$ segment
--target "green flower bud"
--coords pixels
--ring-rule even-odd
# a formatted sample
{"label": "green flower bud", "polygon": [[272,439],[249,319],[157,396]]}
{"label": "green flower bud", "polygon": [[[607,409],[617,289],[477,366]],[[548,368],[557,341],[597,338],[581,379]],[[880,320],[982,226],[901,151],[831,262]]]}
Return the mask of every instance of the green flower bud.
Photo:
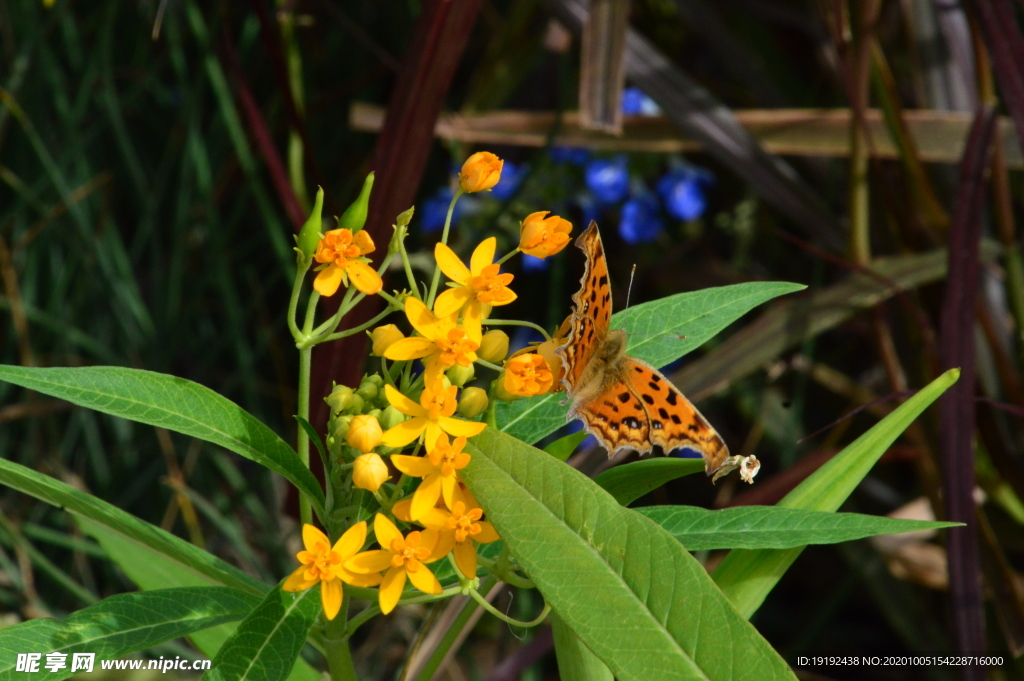
{"label": "green flower bud", "polygon": [[365,223],[367,218],[369,198],[374,180],[374,173],[371,172],[367,177],[360,193],[356,200],[347,208],[340,218],[338,223],[337,228],[342,229],[349,229],[353,234],[362,229]]}
{"label": "green flower bud", "polygon": [[463,390],[462,394],[458,403],[458,409],[459,413],[467,418],[474,418],[486,410],[489,404],[488,396],[486,391],[477,387],[471,387]]}
{"label": "green flower bud", "polygon": [[345,410],[347,414],[353,414],[353,415],[362,413],[365,403],[364,399],[357,392],[349,396],[348,400],[349,400]]}
{"label": "green flower bud", "polygon": [[347,386],[335,384],[329,396],[325,398],[325,402],[329,405],[333,414],[341,413],[345,410],[349,403],[350,396],[354,393],[353,389]]}
{"label": "green flower bud", "polygon": [[372,416],[378,419],[379,420],[382,413],[382,409],[376,408],[367,412],[367,415]]}
{"label": "green flower bud", "polygon": [[384,379],[378,374],[371,374],[363,378],[363,382],[369,382],[373,384],[378,388],[382,388],[384,384]]}
{"label": "green flower bud", "polygon": [[415,206],[413,206],[401,213],[396,217],[396,226],[401,227],[406,227],[410,223],[415,211]]}
{"label": "green flower bud", "polygon": [[474,367],[471,363],[467,368],[456,364],[446,371],[446,377],[450,380],[451,384],[461,387],[474,378]]}
{"label": "green flower bud", "polygon": [[389,406],[382,411],[380,416],[378,417],[383,428],[387,430],[395,427],[406,420],[406,416],[393,406]]}
{"label": "green flower bud", "polygon": [[509,402],[518,400],[520,397],[511,393],[505,389],[505,379],[506,375],[503,370],[497,379],[495,388],[494,395],[499,401],[504,401]]}
{"label": "green flower bud", "polygon": [[312,257],[316,251],[319,242],[322,237],[321,231],[322,219],[322,210],[324,193],[322,188],[318,188],[314,206],[308,219],[304,224],[296,238],[297,248],[303,258],[308,259]]}
{"label": "green flower bud", "polygon": [[479,358],[492,363],[499,363],[503,361],[508,353],[509,345],[509,339],[506,333],[500,330],[495,329],[489,331],[482,336],[480,346],[476,353]]}
{"label": "green flower bud", "polygon": [[335,419],[331,425],[331,436],[340,441],[344,441],[347,435],[353,416],[351,415],[344,415]]}
{"label": "green flower bud", "polygon": [[373,400],[377,397],[378,391],[378,387],[372,382],[364,380],[364,381],[356,392],[357,395],[363,398],[363,400],[368,402]]}

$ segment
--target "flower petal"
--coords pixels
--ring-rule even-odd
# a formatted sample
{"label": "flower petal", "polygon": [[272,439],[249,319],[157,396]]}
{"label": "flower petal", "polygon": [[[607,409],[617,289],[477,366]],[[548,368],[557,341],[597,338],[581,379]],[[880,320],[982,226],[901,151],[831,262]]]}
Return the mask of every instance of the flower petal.
{"label": "flower petal", "polygon": [[392,567],[386,574],[380,586],[379,593],[379,605],[383,614],[389,614],[395,607],[402,594],[406,579],[406,573],[404,567]]}
{"label": "flower petal", "polygon": [[340,579],[332,579],[321,583],[321,596],[323,608],[325,614],[329,620],[333,620],[338,613],[342,603],[342,591]]}
{"label": "flower petal", "polygon": [[[472,437],[481,433],[486,427],[486,423],[461,420],[450,417],[441,416],[438,421],[441,428],[450,435],[457,436]],[[429,439],[429,426],[428,428],[428,441]]]}
{"label": "flower petal", "polygon": [[418,487],[414,495],[410,515],[413,520],[417,520],[428,511],[434,507],[442,491],[441,477],[435,473],[425,477]]}
{"label": "flower petal", "polygon": [[479,543],[490,543],[499,540],[500,537],[492,524],[486,521],[480,521],[481,532],[472,538]]}
{"label": "flower petal", "polygon": [[411,498],[406,498],[399,501],[392,506],[392,512],[398,520],[402,520],[404,522],[411,522],[411,516],[410,516],[412,500]]}
{"label": "flower petal", "polygon": [[391,447],[403,447],[416,440],[428,425],[429,423],[425,417],[415,417],[403,422],[383,433],[381,442],[384,446]]}
{"label": "flower petal", "polygon": [[447,527],[447,521],[451,514],[439,508],[434,507],[429,509],[420,515],[417,521],[425,527],[432,529],[443,529]]}
{"label": "flower petal", "polygon": [[440,436],[442,432],[438,422],[432,421],[428,421],[425,429],[426,433],[424,443],[428,451],[433,449],[439,436]]}
{"label": "flower petal", "polygon": [[366,574],[355,573],[341,566],[336,566],[333,568],[337,577],[346,583],[358,587],[370,587],[379,585],[383,579],[381,574],[377,572]]}
{"label": "flower petal", "polygon": [[335,544],[332,550],[340,555],[344,561],[354,555],[362,548],[367,536],[367,526],[365,521],[361,521],[348,529],[338,540]]}
{"label": "flower petal", "polygon": [[[478,349],[482,339],[482,331],[481,327],[482,321],[485,315],[485,307],[487,311],[491,308],[482,304],[478,300],[473,300],[467,307],[464,315],[462,327],[466,334],[467,338],[476,344]],[[473,358],[475,361],[475,352]]]}
{"label": "flower petal", "polygon": [[468,539],[464,541],[457,543],[454,548],[454,556],[456,564],[465,578],[472,579],[476,577],[477,563],[477,556],[475,547],[472,541]]}
{"label": "flower petal", "polygon": [[396,527],[392,521],[382,514],[377,513],[374,520],[374,529],[376,538],[381,547],[385,549],[389,548],[395,539],[402,540],[403,536],[399,529]]}
{"label": "flower petal", "polygon": [[481,242],[475,249],[471,257],[470,268],[473,276],[479,276],[485,267],[492,264],[496,249],[496,237],[490,237]]}
{"label": "flower petal", "polygon": [[[470,271],[462,262],[454,252],[446,244],[438,242],[435,246],[434,256],[438,266],[445,275],[450,279],[462,285],[466,285],[471,275]],[[435,313],[439,315],[446,314],[439,312],[435,303]]]}
{"label": "flower petal", "polygon": [[383,285],[381,277],[370,267],[365,263],[359,260],[351,260],[347,265],[345,269],[352,282],[358,290],[365,294],[370,295],[376,294],[382,289]]}
{"label": "flower petal", "polygon": [[473,296],[473,291],[469,287],[463,286],[450,288],[439,295],[434,304],[434,309],[438,316],[445,316],[450,315],[460,310]]}
{"label": "flower petal", "polygon": [[401,472],[414,477],[423,477],[435,471],[435,466],[425,457],[417,457],[402,455],[392,455],[391,460],[397,469]]}
{"label": "flower petal", "polygon": [[411,416],[418,417],[426,416],[427,412],[421,405],[406,396],[389,384],[385,384],[385,394],[390,404],[404,414]]}
{"label": "flower petal", "polygon": [[442,593],[442,588],[439,582],[431,570],[422,564],[417,571],[407,573],[409,579],[417,589],[426,593],[436,595]]}
{"label": "flower petal", "polygon": [[306,580],[304,576],[308,568],[305,564],[297,569],[286,579],[281,588],[286,592],[296,592],[305,590],[316,584],[318,580]]}
{"label": "flower petal", "polygon": [[391,558],[393,554],[391,551],[383,550],[372,550],[357,554],[345,562],[343,566],[345,569],[357,574],[365,574],[378,573],[386,569],[391,566]]}
{"label": "flower petal", "polygon": [[449,509],[451,509],[455,502],[454,494],[457,483],[454,475],[450,476],[445,476],[441,477],[441,487],[444,500]]}
{"label": "flower petal", "polygon": [[405,312],[412,326],[425,338],[434,339],[441,335],[441,326],[438,320],[433,313],[432,314],[425,304],[413,296],[409,296],[405,302]]}
{"label": "flower petal", "polygon": [[388,346],[384,353],[384,357],[394,360],[405,360],[420,359],[437,351],[437,346],[432,340],[420,337],[408,337],[397,341]]}
{"label": "flower petal", "polygon": [[[430,556],[422,562],[427,563],[431,563],[441,559],[448,555],[452,550],[455,545],[455,533],[451,530],[438,531],[437,540],[432,549]],[[424,532],[432,532],[435,530],[427,530]]]}
{"label": "flower petal", "polygon": [[342,282],[343,270],[332,263],[318,273],[313,284],[313,288],[321,295],[327,297],[334,295]]}
{"label": "flower petal", "polygon": [[302,531],[303,542],[306,550],[311,552],[316,553],[318,544],[324,544],[329,548],[330,542],[326,535],[318,528],[310,524],[304,524]]}

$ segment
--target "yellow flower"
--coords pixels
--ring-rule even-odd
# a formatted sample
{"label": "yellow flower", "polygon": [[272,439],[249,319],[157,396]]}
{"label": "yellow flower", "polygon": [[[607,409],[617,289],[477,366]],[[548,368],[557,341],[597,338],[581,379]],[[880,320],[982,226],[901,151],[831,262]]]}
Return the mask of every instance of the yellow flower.
{"label": "yellow flower", "polygon": [[344,280],[347,286],[350,279],[358,290],[366,294],[376,294],[381,290],[383,283],[379,275],[366,264],[368,260],[363,256],[374,251],[375,247],[370,236],[364,229],[353,235],[349,229],[336,229],[327,232],[318,244],[315,255],[316,262],[327,264],[321,267],[319,273],[314,281],[314,289],[323,296],[332,296]]}
{"label": "yellow flower", "polygon": [[282,590],[288,592],[302,591],[320,583],[323,609],[329,620],[334,618],[340,610],[343,596],[341,581],[362,587],[375,586],[382,581],[379,575],[353,573],[344,566],[345,561],[353,557],[362,547],[366,538],[366,524],[364,520],[348,529],[332,548],[326,535],[315,526],[304,524],[302,533],[305,550],[298,553],[297,558],[303,564],[287,578],[282,586]]}
{"label": "yellow flower", "polygon": [[435,259],[442,272],[458,286],[449,289],[438,296],[434,305],[434,313],[441,317],[456,313],[468,304],[465,314],[466,318],[483,319],[483,306],[497,306],[506,305],[516,300],[516,294],[507,287],[513,279],[513,274],[499,274],[499,265],[493,263],[496,246],[496,238],[490,237],[479,244],[472,254],[469,269],[447,245],[438,242],[435,247]]}
{"label": "yellow flower", "polygon": [[413,417],[384,432],[382,443],[387,447],[402,447],[416,440],[422,433],[426,432],[425,443],[428,451],[432,450],[442,431],[456,437],[471,437],[477,435],[485,429],[487,424],[456,419],[452,417],[457,407],[457,389],[454,385],[446,389],[440,380],[423,390],[418,404],[391,386],[385,385],[386,396],[391,405],[404,414]]}
{"label": "yellow flower", "polygon": [[390,473],[382,458],[377,453],[367,453],[356,458],[353,463],[352,481],[355,486],[375,493],[384,482],[390,478]]}
{"label": "yellow flower", "polygon": [[401,339],[389,346],[384,353],[385,358],[396,360],[422,359],[425,366],[425,385],[432,385],[441,372],[454,365],[469,367],[476,359],[476,353],[482,337],[479,319],[465,318],[462,327],[458,326],[457,313],[437,317],[418,299],[410,297],[405,300],[405,312],[411,324],[421,336]]}
{"label": "yellow flower", "polygon": [[477,152],[469,157],[464,163],[459,176],[460,186],[463,191],[469,193],[490,190],[499,182],[503,165],[503,161],[491,152]]}
{"label": "yellow flower", "polygon": [[572,227],[570,222],[558,216],[545,217],[549,212],[545,210],[528,215],[521,224],[521,234],[520,249],[526,254],[540,258],[545,258],[558,253],[570,242],[570,234]]}
{"label": "yellow flower", "polygon": [[429,530],[438,530],[439,536],[432,553],[445,555],[453,550],[456,563],[461,573],[468,579],[475,579],[477,570],[477,555],[474,543],[490,543],[501,539],[491,523],[481,520],[484,511],[477,506],[469,508],[463,500],[455,501],[450,512],[439,508],[430,508],[417,520]]}
{"label": "yellow flower", "polygon": [[446,505],[450,508],[455,501],[454,496],[459,478],[457,471],[463,469],[470,462],[470,455],[462,451],[466,443],[466,437],[458,437],[450,444],[447,435],[441,433],[425,457],[394,455],[390,458],[397,469],[410,476],[424,478],[414,493],[410,515],[414,521],[437,503],[438,498],[443,496]]}
{"label": "yellow flower", "polygon": [[552,388],[553,378],[547,359],[536,353],[527,353],[509,359],[505,365],[503,387],[506,392],[512,395],[527,397],[546,393]]}
{"label": "yellow flower", "polygon": [[441,593],[442,587],[434,575],[424,564],[439,559],[432,556],[432,550],[437,541],[437,531],[411,531],[404,537],[395,525],[384,516],[378,513],[375,518],[374,527],[376,538],[382,549],[362,552],[345,561],[345,568],[355,573],[367,575],[387,571],[380,583],[379,602],[382,613],[387,614],[393,610],[401,596],[407,576],[418,590],[435,595]]}
{"label": "yellow flower", "polygon": [[395,324],[388,324],[376,328],[369,334],[372,342],[372,354],[378,356],[383,356],[384,352],[394,343],[405,337]]}
{"label": "yellow flower", "polygon": [[355,415],[351,421],[345,438],[347,443],[365,454],[380,444],[382,437],[382,431],[379,421],[375,416],[366,414]]}

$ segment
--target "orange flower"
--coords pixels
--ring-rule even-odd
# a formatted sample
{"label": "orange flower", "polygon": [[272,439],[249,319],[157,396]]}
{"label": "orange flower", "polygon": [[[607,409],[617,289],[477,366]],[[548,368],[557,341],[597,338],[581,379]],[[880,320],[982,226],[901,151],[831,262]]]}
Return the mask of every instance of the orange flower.
{"label": "orange flower", "polygon": [[540,211],[528,215],[522,223],[520,249],[526,254],[540,258],[545,258],[558,253],[570,242],[570,233],[573,225],[568,221],[558,216],[545,217],[550,211]]}
{"label": "orange flower", "polygon": [[[514,353],[511,357],[516,357],[530,353],[537,353],[545,359],[552,374],[552,385],[551,392],[559,392],[565,389],[561,382],[564,373],[564,365],[562,360],[555,351],[565,343],[571,327],[571,315],[566,318],[550,340],[528,346]],[[485,341],[488,334],[484,334]]]}
{"label": "orange flower", "polygon": [[391,386],[385,384],[385,393],[390,404],[403,414],[413,417],[384,432],[382,443],[388,447],[404,447],[418,438],[422,433],[426,432],[425,443],[428,451],[432,450],[442,431],[456,437],[471,437],[477,435],[487,427],[485,423],[460,420],[452,417],[457,407],[457,387],[444,388],[443,381],[439,380],[423,390],[418,404]]}
{"label": "orange flower", "polygon": [[503,388],[508,394],[527,397],[546,393],[552,388],[553,378],[547,359],[536,353],[527,353],[509,359],[505,364]]}
{"label": "orange flower", "polygon": [[389,614],[399,602],[407,576],[417,589],[429,594],[441,594],[442,588],[435,575],[423,564],[433,562],[443,556],[434,557],[431,552],[437,541],[437,532],[429,530],[423,532],[413,531],[404,536],[389,519],[378,513],[375,518],[374,526],[376,537],[381,549],[359,553],[345,561],[345,567],[354,573],[368,575],[388,570],[380,583],[379,602],[382,614]]}
{"label": "orange flower", "polygon": [[412,519],[416,520],[437,503],[439,497],[443,497],[449,508],[455,503],[454,496],[459,478],[458,471],[466,467],[471,459],[469,454],[462,451],[466,443],[466,437],[458,437],[450,445],[448,436],[442,433],[438,437],[433,447],[429,449],[425,457],[394,455],[390,459],[398,470],[410,476],[424,478],[414,493],[410,515]]}
{"label": "orange flower", "polygon": [[477,555],[474,543],[490,543],[501,539],[491,523],[481,520],[484,511],[477,506],[469,507],[461,499],[454,503],[450,512],[444,509],[432,508],[426,510],[418,521],[430,530],[439,531],[438,540],[431,554],[444,556],[450,551],[454,551],[455,560],[460,572],[468,579],[475,579],[477,570]]}
{"label": "orange flower", "polygon": [[344,280],[347,287],[350,279],[358,290],[366,294],[377,294],[381,289],[383,284],[379,275],[367,265],[368,259],[363,256],[374,251],[375,247],[369,234],[363,230],[358,231],[354,236],[349,229],[336,229],[327,232],[319,242],[315,255],[316,262],[326,264],[321,266],[314,282],[314,289],[323,296],[332,296]]}
{"label": "orange flower", "polygon": [[326,535],[316,527],[308,524],[304,525],[302,534],[305,550],[298,553],[297,558],[303,564],[287,578],[282,586],[282,591],[293,592],[305,590],[319,583],[321,587],[321,594],[323,609],[328,618],[333,620],[339,611],[343,596],[341,581],[357,586],[374,586],[381,583],[380,575],[356,574],[344,567],[344,563],[361,549],[365,541],[367,528],[365,521],[350,527],[332,547]]}
{"label": "orange flower", "polygon": [[503,165],[503,161],[491,152],[477,152],[470,156],[464,163],[459,176],[460,186],[463,191],[469,193],[490,190],[499,182]]}
{"label": "orange flower", "polygon": [[457,314],[435,316],[420,300],[410,296],[405,302],[405,314],[420,336],[400,339],[388,346],[384,351],[384,357],[394,360],[422,359],[425,367],[425,382],[428,386],[434,383],[442,371],[457,364],[468,368],[476,359],[476,351],[479,347],[482,336],[479,319],[466,318],[460,328],[457,322]]}
{"label": "orange flower", "polygon": [[445,244],[439,242],[435,247],[435,258],[438,265],[447,277],[458,285],[442,293],[436,300],[434,306],[434,313],[439,316],[450,315],[457,312],[467,305],[466,318],[480,319],[484,317],[484,307],[506,305],[516,300],[516,294],[507,287],[513,281],[513,274],[499,274],[499,265],[493,262],[496,246],[496,238],[490,237],[479,244],[472,254],[469,269],[465,266],[455,253]]}

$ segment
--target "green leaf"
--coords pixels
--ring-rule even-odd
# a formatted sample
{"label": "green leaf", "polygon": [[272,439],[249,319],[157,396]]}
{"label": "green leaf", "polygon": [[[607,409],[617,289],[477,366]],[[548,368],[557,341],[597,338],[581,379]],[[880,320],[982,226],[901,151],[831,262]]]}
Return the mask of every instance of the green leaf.
{"label": "green leaf", "polygon": [[595,482],[613,496],[621,505],[626,506],[639,498],[670,481],[687,475],[704,472],[705,468],[703,458],[691,458],[659,457],[634,462],[607,469],[595,478]]}
{"label": "green leaf", "polygon": [[[806,288],[802,285],[783,282],[756,282],[707,289],[679,294],[634,306],[612,316],[612,328],[624,328],[630,336],[628,350],[630,354],[657,367],[662,367],[696,349],[751,309],[773,298]],[[568,407],[559,404],[565,395],[550,394],[498,405],[498,420],[502,430],[528,443],[535,443],[564,424]]]}
{"label": "green leaf", "polygon": [[187,380],[164,374],[120,367],[34,368],[0,365],[0,380],[5,381],[105,413],[190,435],[221,446],[263,465],[286,478],[308,497],[323,515],[324,495],[315,477],[301,462],[295,452],[269,428],[233,402],[206,387]]}
{"label": "green leaf", "polygon": [[[794,678],[787,664],[721,594],[701,566],[669,533],[643,516],[623,507],[585,475],[507,434],[489,428],[466,445],[473,458],[461,474],[520,565],[571,630],[622,681],[653,681],[686,679],[723,680],[748,679],[762,681]],[[736,661],[737,651],[742,651],[742,663]]]}
{"label": "green leaf", "polygon": [[[259,599],[238,590],[222,587],[189,587],[114,595],[97,604],[77,611],[61,622],[47,618],[32,620],[0,631],[0,681],[26,679],[26,671],[15,671],[18,653],[42,653],[40,671],[49,679],[59,680],[71,676],[73,653],[96,653],[95,669],[100,669],[99,660],[115,659],[220,623],[242,619],[259,604]],[[48,653],[66,653],[64,669],[52,673],[43,667]]]}
{"label": "green leaf", "polygon": [[[778,503],[779,507],[821,511],[836,511],[893,442],[922,412],[959,378],[959,369],[951,369],[934,380],[807,478]],[[744,616],[750,617],[789,567],[802,551],[803,547],[786,549],[737,549],[730,552],[715,571],[713,577],[726,596]]]}
{"label": "green leaf", "polygon": [[211,669],[203,678],[207,681],[282,681],[287,678],[321,609],[320,589],[315,587],[295,594],[283,592],[279,586],[269,592],[266,597],[238,626],[237,630],[224,644],[213,661]]}
{"label": "green leaf", "polygon": [[547,445],[543,450],[561,461],[566,461],[572,454],[582,441],[587,437],[588,433],[584,429],[564,436]]}
{"label": "green leaf", "polygon": [[556,612],[552,611],[551,616],[551,623],[560,681],[615,681],[611,670],[595,656],[561,619]]}
{"label": "green leaf", "polygon": [[[111,559],[119,565],[133,583],[143,590],[164,589],[173,587],[204,586],[216,583],[207,576],[188,569],[171,559],[147,546],[141,545],[93,521],[79,517],[78,521],[83,530],[98,541]],[[229,622],[191,633],[188,638],[209,658],[213,659],[223,644],[237,628],[237,623]],[[320,673],[314,670],[304,659],[298,658],[288,681],[319,681]],[[254,606],[271,587],[259,581],[262,591],[254,600]]]}
{"label": "green leaf", "polygon": [[733,548],[758,549],[782,549],[815,544],[832,544],[871,536],[956,526],[960,523],[907,520],[852,513],[840,513],[765,506],[746,506],[716,510],[687,506],[654,506],[634,509],[663,527],[690,551]]}

